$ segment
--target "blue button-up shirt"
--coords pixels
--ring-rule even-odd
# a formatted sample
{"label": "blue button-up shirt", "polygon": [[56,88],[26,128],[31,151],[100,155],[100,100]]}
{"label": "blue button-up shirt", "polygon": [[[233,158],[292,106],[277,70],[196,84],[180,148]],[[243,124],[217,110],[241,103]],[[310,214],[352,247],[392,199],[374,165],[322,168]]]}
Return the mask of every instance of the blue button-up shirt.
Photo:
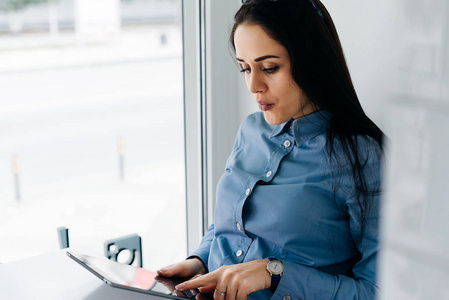
{"label": "blue button-up shirt", "polygon": [[[240,127],[233,150],[226,164],[226,170],[218,184],[214,225],[210,227],[197,250],[191,254],[200,257],[210,271],[217,270],[220,266],[274,257],[283,261],[284,271],[275,293],[271,294],[268,289],[251,294],[249,299],[318,299],[323,300],[374,299],[376,288],[376,260],[378,249],[378,215],[379,201],[378,196],[371,197],[372,206],[368,213],[364,233],[361,239],[360,209],[355,198],[354,184],[350,163],[343,163],[337,171],[330,161],[326,146],[326,132],[328,128],[330,114],[323,110],[276,126],[268,125],[261,112],[249,115]],[[381,151],[372,139],[358,138],[358,145],[362,158],[368,158],[364,171],[368,188],[379,189],[381,170]],[[336,141],[335,148],[341,160],[345,158]]]}

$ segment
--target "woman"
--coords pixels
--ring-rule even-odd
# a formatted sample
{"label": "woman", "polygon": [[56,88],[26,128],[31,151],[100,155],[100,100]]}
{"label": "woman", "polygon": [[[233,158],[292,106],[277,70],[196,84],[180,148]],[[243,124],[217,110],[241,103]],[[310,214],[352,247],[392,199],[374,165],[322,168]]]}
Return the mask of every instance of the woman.
{"label": "woman", "polygon": [[249,89],[262,111],[248,116],[240,127],[233,150],[227,162],[226,170],[217,187],[215,221],[204,237],[199,248],[187,260],[160,270],[159,274],[167,276],[196,277],[178,286],[178,291],[199,287],[202,293],[211,293],[215,299],[374,299],[376,292],[376,260],[378,249],[379,196],[383,133],[363,112],[352,83],[335,27],[327,10],[318,0],[249,0],[244,3],[237,13],[230,40]]}

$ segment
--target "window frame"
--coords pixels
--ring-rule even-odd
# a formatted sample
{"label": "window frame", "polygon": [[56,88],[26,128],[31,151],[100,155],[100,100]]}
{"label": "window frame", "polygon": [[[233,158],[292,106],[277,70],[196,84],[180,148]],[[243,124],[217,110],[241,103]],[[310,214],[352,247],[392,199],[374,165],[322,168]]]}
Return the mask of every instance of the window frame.
{"label": "window frame", "polygon": [[224,170],[226,160],[232,150],[236,133],[241,122],[239,97],[240,87],[243,79],[239,75],[237,66],[230,53],[229,42],[229,35],[234,15],[241,4],[241,0],[226,1],[206,0],[183,0],[183,44],[185,132],[186,194],[186,204],[187,252],[190,253],[198,247],[202,237],[212,223],[215,206],[215,192],[217,184]]}

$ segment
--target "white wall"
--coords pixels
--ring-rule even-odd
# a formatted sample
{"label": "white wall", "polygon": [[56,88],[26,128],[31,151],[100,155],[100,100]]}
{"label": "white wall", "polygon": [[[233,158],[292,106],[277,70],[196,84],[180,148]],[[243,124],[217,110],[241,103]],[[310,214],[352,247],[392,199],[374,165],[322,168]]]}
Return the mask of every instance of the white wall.
{"label": "white wall", "polygon": [[384,246],[383,257],[381,264],[381,276],[383,288],[382,299],[449,299],[449,254],[447,250],[449,246],[449,220],[446,215],[449,211],[449,203],[447,199],[449,188],[445,174],[449,167],[449,157],[446,153],[449,145],[449,95],[448,91],[449,51],[449,22],[449,4],[447,0],[409,1],[395,1],[396,6],[392,8],[395,25],[390,31],[392,38],[391,55],[393,59],[389,69],[390,74],[387,98],[384,107],[387,117],[386,127],[390,135],[391,142],[389,147],[386,172],[386,191],[384,202],[383,242]]}

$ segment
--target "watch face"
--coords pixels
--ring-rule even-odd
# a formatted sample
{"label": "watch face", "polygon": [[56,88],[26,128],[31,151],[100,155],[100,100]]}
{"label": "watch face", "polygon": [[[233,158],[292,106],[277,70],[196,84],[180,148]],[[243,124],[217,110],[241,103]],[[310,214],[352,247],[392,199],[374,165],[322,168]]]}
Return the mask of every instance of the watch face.
{"label": "watch face", "polygon": [[269,270],[272,274],[277,275],[281,274],[283,271],[283,266],[282,262],[277,260],[274,260],[269,263]]}

